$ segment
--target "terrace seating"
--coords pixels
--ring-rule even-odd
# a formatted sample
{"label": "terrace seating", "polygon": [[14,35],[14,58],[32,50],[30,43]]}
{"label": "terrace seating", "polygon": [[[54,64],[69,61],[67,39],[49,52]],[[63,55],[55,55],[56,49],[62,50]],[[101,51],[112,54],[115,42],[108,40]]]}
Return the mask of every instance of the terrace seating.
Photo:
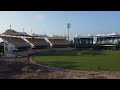
{"label": "terrace seating", "polygon": [[68,47],[69,46],[69,42],[65,39],[47,39],[52,43],[53,47]]}
{"label": "terrace seating", "polygon": [[50,42],[54,45],[68,45],[69,44],[67,40],[65,39],[49,39]]}
{"label": "terrace seating", "polygon": [[1,38],[16,46],[17,48],[24,47],[30,47],[30,44],[29,44],[21,38],[17,37],[8,37],[2,36]]}
{"label": "terrace seating", "polygon": [[45,39],[39,38],[26,38],[27,40],[35,46],[49,46],[49,44]]}

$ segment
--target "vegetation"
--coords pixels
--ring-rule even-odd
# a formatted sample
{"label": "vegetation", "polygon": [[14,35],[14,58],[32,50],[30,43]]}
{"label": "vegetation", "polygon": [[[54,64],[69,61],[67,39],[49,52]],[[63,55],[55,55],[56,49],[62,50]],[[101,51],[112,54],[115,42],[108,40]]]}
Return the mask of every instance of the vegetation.
{"label": "vegetation", "polygon": [[69,69],[80,70],[84,70],[85,72],[85,70],[89,71],[87,70],[94,71],[119,71],[120,69],[120,51],[112,51],[106,50],[102,51],[90,50],[86,51],[88,50],[84,51],[80,51],[64,52],[58,52],[54,53],[44,54],[40,56],[35,56],[31,59],[34,59],[32,60],[38,63],[47,65],[56,67],[60,68]]}

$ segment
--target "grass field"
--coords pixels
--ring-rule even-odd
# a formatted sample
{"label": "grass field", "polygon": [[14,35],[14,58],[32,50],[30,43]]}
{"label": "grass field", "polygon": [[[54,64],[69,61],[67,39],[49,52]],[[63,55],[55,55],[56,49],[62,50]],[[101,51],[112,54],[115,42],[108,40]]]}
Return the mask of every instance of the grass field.
{"label": "grass field", "polygon": [[31,59],[34,61],[38,63],[47,65],[60,68],[76,70],[89,71],[119,71],[120,69],[120,51],[106,51],[108,50],[102,51],[96,51],[91,50],[87,51],[80,51],[64,52],[57,52],[53,53],[45,54],[39,56],[35,56]]}

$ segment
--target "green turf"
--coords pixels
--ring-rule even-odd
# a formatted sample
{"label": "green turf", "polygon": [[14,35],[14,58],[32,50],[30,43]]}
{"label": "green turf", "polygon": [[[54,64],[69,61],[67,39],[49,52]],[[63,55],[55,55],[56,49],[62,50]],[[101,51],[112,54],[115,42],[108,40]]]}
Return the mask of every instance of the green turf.
{"label": "green turf", "polygon": [[34,59],[32,60],[38,63],[44,64],[52,66],[66,69],[80,70],[84,70],[99,71],[97,70],[102,71],[119,71],[120,69],[120,51],[94,51],[90,50],[88,51],[78,51],[66,52],[54,53],[44,54],[39,56],[35,56],[31,59]]}

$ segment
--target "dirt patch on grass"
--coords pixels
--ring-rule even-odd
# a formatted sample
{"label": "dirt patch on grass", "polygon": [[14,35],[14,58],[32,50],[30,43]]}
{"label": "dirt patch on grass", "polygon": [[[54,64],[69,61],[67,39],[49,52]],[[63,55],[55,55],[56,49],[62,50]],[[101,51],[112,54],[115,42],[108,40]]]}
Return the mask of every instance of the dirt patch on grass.
{"label": "dirt patch on grass", "polygon": [[120,79],[120,72],[118,73],[119,72],[114,73],[110,72],[99,72],[101,73],[86,71],[87,72],[81,71],[76,72],[78,71],[48,71],[46,72],[38,72],[34,73],[36,72],[32,72],[22,73],[22,74],[17,76],[17,78],[22,79]]}

